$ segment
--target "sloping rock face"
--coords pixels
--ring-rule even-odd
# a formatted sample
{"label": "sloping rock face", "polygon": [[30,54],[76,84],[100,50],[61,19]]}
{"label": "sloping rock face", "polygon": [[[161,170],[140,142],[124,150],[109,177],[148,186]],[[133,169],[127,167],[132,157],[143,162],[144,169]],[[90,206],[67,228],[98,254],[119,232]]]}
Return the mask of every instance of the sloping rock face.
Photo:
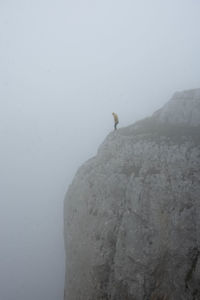
{"label": "sloping rock face", "polygon": [[111,133],[100,147],[96,156],[84,164],[78,171],[66,195],[64,211],[64,229],[66,252],[66,273],[65,300],[190,300],[200,299],[200,89],[176,93],[172,99],[160,110],[151,117]]}

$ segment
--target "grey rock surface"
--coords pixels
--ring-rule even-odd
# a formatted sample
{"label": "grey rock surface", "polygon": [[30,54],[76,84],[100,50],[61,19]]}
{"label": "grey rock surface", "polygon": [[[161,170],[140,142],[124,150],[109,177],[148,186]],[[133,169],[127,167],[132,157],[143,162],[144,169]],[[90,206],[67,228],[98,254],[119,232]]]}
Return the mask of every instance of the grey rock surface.
{"label": "grey rock surface", "polygon": [[200,125],[200,114],[199,116],[200,110],[200,89],[193,89],[195,90],[190,90],[182,92],[176,92],[172,98],[161,110],[156,113],[155,114],[161,122],[175,124],[179,124],[183,125],[184,124],[190,126],[196,126]]}
{"label": "grey rock surface", "polygon": [[84,164],[78,171],[66,195],[64,209],[64,231],[66,254],[65,300],[195,300],[200,299],[200,129],[200,89],[177,93],[165,106],[150,117],[126,128],[110,133],[99,149],[97,155]]}

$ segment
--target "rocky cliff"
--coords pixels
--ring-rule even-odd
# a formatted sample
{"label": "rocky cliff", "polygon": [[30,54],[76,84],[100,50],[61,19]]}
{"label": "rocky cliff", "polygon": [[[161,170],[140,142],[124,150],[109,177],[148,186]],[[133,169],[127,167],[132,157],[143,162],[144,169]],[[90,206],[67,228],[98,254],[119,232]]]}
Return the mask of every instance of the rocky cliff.
{"label": "rocky cliff", "polygon": [[64,211],[64,229],[66,253],[66,271],[65,300],[194,300],[200,299],[200,89],[176,93],[166,105],[150,117],[126,128],[110,133],[98,151],[97,156],[85,163],[78,171],[66,195]]}

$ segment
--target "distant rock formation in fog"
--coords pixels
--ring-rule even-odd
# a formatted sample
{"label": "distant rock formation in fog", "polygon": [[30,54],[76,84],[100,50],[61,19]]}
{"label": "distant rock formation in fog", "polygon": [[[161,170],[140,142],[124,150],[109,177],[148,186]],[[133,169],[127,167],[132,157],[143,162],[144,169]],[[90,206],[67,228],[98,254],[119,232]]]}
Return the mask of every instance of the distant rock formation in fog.
{"label": "distant rock formation in fog", "polygon": [[200,89],[176,93],[164,107],[153,114],[153,116],[138,122],[126,128],[122,128],[114,132],[110,133],[99,149],[96,156],[85,163],[78,171],[66,195],[64,211],[64,232],[66,252],[66,267],[65,300],[195,300],[200,299]]}

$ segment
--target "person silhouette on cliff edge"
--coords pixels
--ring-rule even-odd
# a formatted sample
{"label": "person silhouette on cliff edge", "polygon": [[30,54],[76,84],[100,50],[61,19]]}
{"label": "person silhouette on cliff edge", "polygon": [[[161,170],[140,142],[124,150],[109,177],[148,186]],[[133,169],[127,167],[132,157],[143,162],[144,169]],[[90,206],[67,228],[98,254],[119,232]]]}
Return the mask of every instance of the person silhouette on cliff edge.
{"label": "person silhouette on cliff edge", "polygon": [[116,131],[117,127],[117,126],[119,122],[118,115],[117,114],[113,112],[112,114],[114,119],[114,128]]}

